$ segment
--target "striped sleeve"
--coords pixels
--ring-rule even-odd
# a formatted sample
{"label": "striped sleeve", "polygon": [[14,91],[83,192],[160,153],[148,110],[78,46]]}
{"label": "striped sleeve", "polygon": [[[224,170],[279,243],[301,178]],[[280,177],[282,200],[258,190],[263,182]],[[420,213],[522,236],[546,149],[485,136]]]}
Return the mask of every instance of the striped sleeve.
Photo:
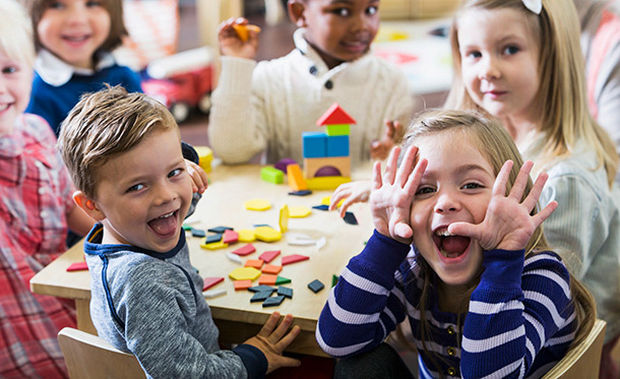
{"label": "striped sleeve", "polygon": [[333,288],[319,318],[316,333],[317,342],[326,353],[336,357],[342,357],[369,350],[379,345],[386,337],[405,318],[404,305],[394,286],[395,281],[394,276],[396,271],[405,258],[410,247],[388,238],[375,231],[362,253],[351,259],[341,275],[337,285]]}
{"label": "striped sleeve", "polygon": [[492,250],[484,253],[483,263],[485,268],[478,286],[472,293],[469,309],[464,325],[461,362],[461,373],[463,377],[523,377],[534,371],[542,365],[558,359],[564,354],[574,337],[575,323],[575,313],[572,305],[568,272],[558,257],[552,253],[542,253],[530,256],[524,263],[524,251],[514,251]]}

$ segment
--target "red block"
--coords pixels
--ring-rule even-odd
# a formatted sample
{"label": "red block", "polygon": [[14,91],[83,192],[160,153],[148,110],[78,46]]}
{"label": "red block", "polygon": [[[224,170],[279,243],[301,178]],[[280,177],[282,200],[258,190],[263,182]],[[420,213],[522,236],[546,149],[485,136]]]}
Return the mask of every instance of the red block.
{"label": "red block", "polygon": [[247,244],[247,245],[233,251],[232,253],[236,254],[240,256],[245,256],[250,254],[256,251],[255,247],[251,244]]}
{"label": "red block", "polygon": [[224,281],[224,277],[206,277],[208,278],[204,278],[204,283],[202,291],[203,290],[204,291],[223,281]]}
{"label": "red block", "polygon": [[279,250],[276,250],[272,251],[266,251],[259,256],[259,258],[263,260],[264,262],[269,263],[279,255],[281,251]]}
{"label": "red block", "polygon": [[235,243],[238,241],[239,236],[237,232],[233,230],[225,230],[222,237],[222,242],[230,244]]}
{"label": "red block", "polygon": [[294,255],[283,256],[281,260],[283,266],[285,265],[307,260],[310,258],[307,256],[296,254],[292,254]]}
{"label": "red block", "polygon": [[70,265],[70,266],[65,270],[69,272],[73,271],[77,271],[88,270],[88,267],[85,261],[81,262],[77,262]]}

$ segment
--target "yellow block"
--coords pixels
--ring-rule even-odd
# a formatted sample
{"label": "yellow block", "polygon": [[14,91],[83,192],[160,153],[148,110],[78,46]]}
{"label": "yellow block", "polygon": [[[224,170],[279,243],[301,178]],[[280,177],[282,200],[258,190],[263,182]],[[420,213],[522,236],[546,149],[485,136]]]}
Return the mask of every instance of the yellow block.
{"label": "yellow block", "polygon": [[295,218],[303,218],[309,216],[311,213],[311,209],[307,207],[303,206],[293,206],[289,208],[289,211],[290,217]]}
{"label": "yellow block", "polygon": [[211,164],[213,159],[213,152],[209,147],[205,146],[194,146],[194,148],[198,154],[199,158],[199,166],[203,168],[204,171],[208,173],[211,172],[212,168]]}
{"label": "yellow block", "polygon": [[236,269],[229,273],[229,277],[233,280],[237,281],[238,280],[253,280],[257,279],[261,275],[261,271],[260,271],[253,267],[241,267]]}
{"label": "yellow block", "polygon": [[[323,197],[321,201],[321,205],[328,205],[328,207],[331,203],[331,197],[329,196],[325,197]],[[336,206],[338,208],[341,206],[345,199],[341,199]]]}
{"label": "yellow block", "polygon": [[249,210],[258,211],[263,211],[267,210],[271,208],[271,204],[268,200],[260,199],[253,199],[245,202],[245,208]]}
{"label": "yellow block", "polygon": [[284,233],[286,232],[288,228],[289,210],[288,206],[285,204],[280,210],[279,221],[280,233]]}
{"label": "yellow block", "polygon": [[256,238],[254,230],[248,229],[243,229],[238,231],[238,241],[243,242],[252,242],[256,240]]}
{"label": "yellow block", "polygon": [[215,250],[217,249],[224,248],[228,247],[228,244],[221,241],[216,241],[218,242],[215,242],[207,244],[200,244],[200,247],[203,248],[211,250]]}
{"label": "yellow block", "polygon": [[270,227],[266,226],[262,226],[254,228],[256,239],[265,242],[274,242],[280,240],[282,236],[280,232]]}
{"label": "yellow block", "polygon": [[326,176],[324,177],[317,177],[311,178],[306,180],[307,185],[309,190],[334,190],[340,185],[351,181],[350,177],[330,176]]}

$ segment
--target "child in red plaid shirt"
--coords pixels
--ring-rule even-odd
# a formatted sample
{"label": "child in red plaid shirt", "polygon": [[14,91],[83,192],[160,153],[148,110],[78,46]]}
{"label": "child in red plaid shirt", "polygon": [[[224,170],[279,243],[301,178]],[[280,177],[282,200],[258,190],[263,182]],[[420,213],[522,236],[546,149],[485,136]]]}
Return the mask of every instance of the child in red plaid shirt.
{"label": "child in red plaid shirt", "polygon": [[75,316],[73,306],[56,298],[30,293],[29,282],[31,277],[66,249],[65,239],[68,227],[85,235],[94,223],[72,200],[74,188],[67,171],[55,148],[56,139],[49,125],[40,117],[23,113],[29,100],[34,57],[31,24],[24,11],[14,0],[1,0],[0,5],[0,231],[0,350],[0,378],[30,377],[56,378],[66,376],[66,369],[57,341],[57,331],[66,326],[75,327]]}

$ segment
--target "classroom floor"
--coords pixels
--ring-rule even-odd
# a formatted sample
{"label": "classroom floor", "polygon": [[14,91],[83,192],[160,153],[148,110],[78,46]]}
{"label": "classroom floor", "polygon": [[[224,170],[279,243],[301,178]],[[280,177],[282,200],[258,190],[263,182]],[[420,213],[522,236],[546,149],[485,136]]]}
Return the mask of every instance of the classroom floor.
{"label": "classroom floor", "polygon": [[[259,13],[247,16],[250,22],[262,28],[259,49],[257,55],[257,60],[272,59],[286,54],[293,48],[292,33],[296,28],[293,24],[286,20],[274,26],[269,26],[265,24],[263,15]],[[180,9],[181,27],[179,33],[179,51],[181,51],[199,46],[198,33],[198,28],[195,16],[195,6],[191,4],[182,4]],[[208,125],[208,117],[195,111],[188,120],[180,125],[182,138],[186,142],[196,146],[208,145],[207,129]],[[426,106],[440,106],[444,94],[437,94],[424,99]],[[615,361],[620,365],[620,343],[618,343],[612,353]]]}

